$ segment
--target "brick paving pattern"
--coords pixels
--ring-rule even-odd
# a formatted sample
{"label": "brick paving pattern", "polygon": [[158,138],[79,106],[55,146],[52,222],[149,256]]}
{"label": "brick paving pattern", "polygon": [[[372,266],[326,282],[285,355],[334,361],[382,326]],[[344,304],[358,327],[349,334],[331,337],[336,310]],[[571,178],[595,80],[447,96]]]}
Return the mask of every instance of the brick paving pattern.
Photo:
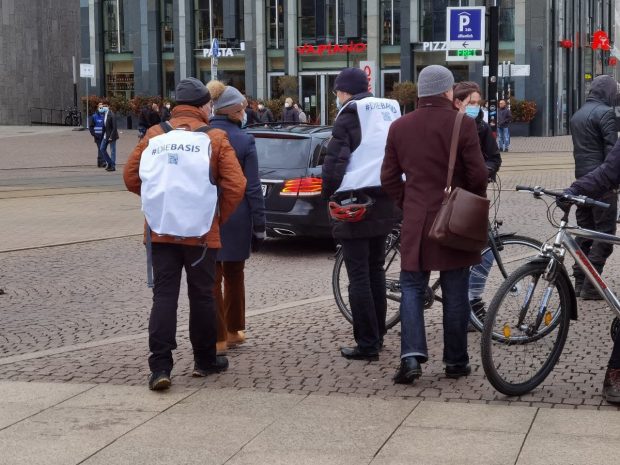
{"label": "brick paving pattern", "polygon": [[[397,367],[399,351],[399,325],[389,332],[379,363],[348,361],[339,356],[339,346],[352,343],[352,328],[340,315],[330,297],[334,247],[330,241],[270,240],[261,254],[257,254],[246,264],[248,312],[315,297],[318,301],[248,317],[248,343],[228,351],[232,367],[228,372],[198,380],[190,378],[192,359],[187,328],[187,301],[184,287],[180,303],[178,343],[173,382],[179,385],[225,387],[281,392],[318,393],[333,395],[419,398],[455,402],[528,405],[559,408],[616,409],[602,401],[600,389],[611,345],[609,331],[612,315],[602,303],[580,302],[580,320],[572,324],[565,350],[553,373],[540,388],[521,398],[507,398],[495,392],[485,379],[480,365],[478,333],[469,335],[473,372],[469,378],[455,381],[443,377],[441,311],[437,304],[426,313],[431,357],[420,380],[413,386],[394,385],[390,379]],[[117,237],[106,240],[91,236],[92,242],[1,253],[0,285],[7,293],[0,296],[0,379],[33,381],[82,382],[145,385],[148,372],[146,330],[152,293],[146,288],[144,250],[139,236]],[[53,189],[81,189],[92,193],[102,189],[123,190],[118,171],[113,177],[91,167],[94,156],[88,135],[67,130],[49,131],[32,138],[27,127],[19,137],[0,127],[0,136],[6,149],[20,150],[21,162],[0,155],[0,210],[4,215],[7,235],[36,239],[38,224],[23,230],[22,213],[7,209],[7,196],[51,195]],[[545,219],[546,205],[514,190],[516,184],[541,185],[557,189],[567,186],[574,179],[568,138],[530,139],[513,141],[513,151],[503,156],[501,218],[505,219],[503,229],[545,240],[555,232]],[[88,235],[90,218],[60,199],[57,211],[65,216],[57,231],[83,228],[82,236]],[[614,289],[619,289],[620,258],[613,254],[605,273]],[[132,209],[126,222],[139,217],[138,206],[94,203],[89,208],[108,208],[112,212]],[[136,140],[130,131],[118,153],[121,161]],[[55,146],[48,152],[42,149],[51,144]]]}

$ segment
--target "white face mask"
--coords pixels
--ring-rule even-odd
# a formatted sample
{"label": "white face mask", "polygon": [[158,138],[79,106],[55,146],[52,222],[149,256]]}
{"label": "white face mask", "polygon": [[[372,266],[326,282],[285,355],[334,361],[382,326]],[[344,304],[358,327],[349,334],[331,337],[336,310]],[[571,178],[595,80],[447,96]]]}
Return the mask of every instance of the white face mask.
{"label": "white face mask", "polygon": [[292,105],[289,103],[285,103],[285,107],[288,108]]}
{"label": "white face mask", "polygon": [[339,110],[342,108],[342,104],[336,95],[336,109]]}
{"label": "white face mask", "polygon": [[262,111],[265,107],[263,106],[265,105],[260,104],[262,105],[258,105],[258,109]]}
{"label": "white face mask", "polygon": [[165,107],[168,109],[170,109],[170,104],[166,104]]}

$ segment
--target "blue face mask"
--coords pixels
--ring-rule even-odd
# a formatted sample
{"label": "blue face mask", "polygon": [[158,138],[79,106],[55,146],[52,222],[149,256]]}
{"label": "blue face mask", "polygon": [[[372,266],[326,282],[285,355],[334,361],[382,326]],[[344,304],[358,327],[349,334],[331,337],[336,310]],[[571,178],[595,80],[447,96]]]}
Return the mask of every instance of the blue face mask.
{"label": "blue face mask", "polygon": [[474,118],[474,119],[478,117],[480,110],[480,106],[478,105],[468,105],[465,112],[468,117]]}
{"label": "blue face mask", "polygon": [[99,113],[103,113],[101,114],[105,113],[105,108],[103,107],[98,109]]}
{"label": "blue face mask", "polygon": [[342,108],[342,104],[339,100],[337,96],[336,99],[336,109],[339,110]]}

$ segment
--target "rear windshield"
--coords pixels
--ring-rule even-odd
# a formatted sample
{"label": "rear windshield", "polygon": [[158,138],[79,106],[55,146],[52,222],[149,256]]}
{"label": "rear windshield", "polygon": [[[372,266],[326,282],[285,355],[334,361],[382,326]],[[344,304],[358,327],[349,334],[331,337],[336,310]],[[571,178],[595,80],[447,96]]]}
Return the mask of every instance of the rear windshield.
{"label": "rear windshield", "polygon": [[268,137],[264,137],[254,134],[255,136],[259,168],[277,168],[281,169],[304,168],[309,166],[309,155],[311,143],[311,138],[304,138],[281,136],[274,138],[272,134]]}

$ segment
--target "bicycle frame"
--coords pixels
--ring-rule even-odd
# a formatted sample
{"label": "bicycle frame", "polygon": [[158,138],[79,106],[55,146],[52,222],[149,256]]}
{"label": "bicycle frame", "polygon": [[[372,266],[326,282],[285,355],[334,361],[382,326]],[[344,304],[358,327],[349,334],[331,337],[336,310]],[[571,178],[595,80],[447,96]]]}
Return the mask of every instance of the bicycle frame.
{"label": "bicycle frame", "polygon": [[615,245],[620,245],[620,237],[613,235],[599,232],[569,225],[566,219],[562,219],[559,229],[552,246],[548,244],[543,247],[542,255],[552,259],[547,269],[547,273],[553,273],[554,262],[558,260],[562,262],[566,250],[572,256],[576,263],[610,307],[620,319],[620,301],[617,297],[609,288],[604,280],[597,271],[572,236],[575,236],[598,241]]}

